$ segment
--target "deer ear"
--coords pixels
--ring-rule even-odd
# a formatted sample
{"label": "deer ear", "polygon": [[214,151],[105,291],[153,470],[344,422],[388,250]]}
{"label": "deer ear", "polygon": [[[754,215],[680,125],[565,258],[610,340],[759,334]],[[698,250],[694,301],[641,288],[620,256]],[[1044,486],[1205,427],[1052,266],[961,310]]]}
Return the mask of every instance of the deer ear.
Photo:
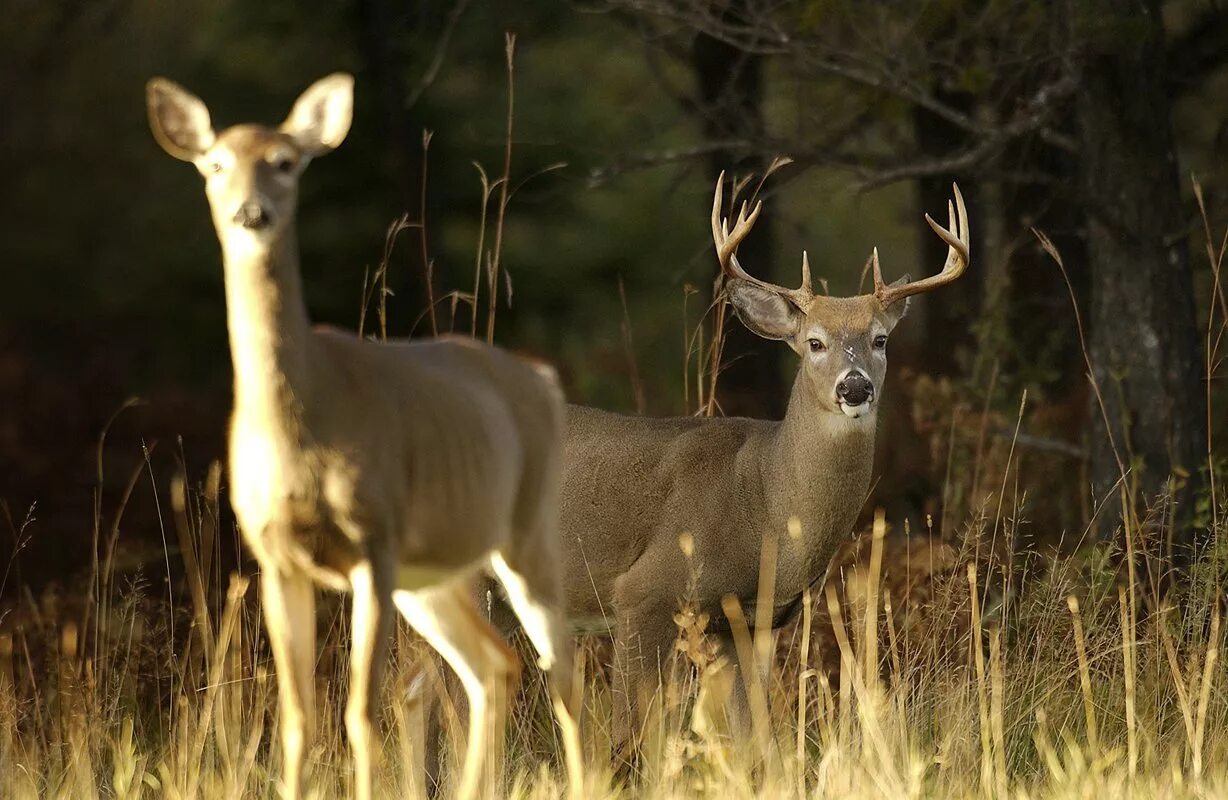
{"label": "deer ear", "polygon": [[172,81],[162,78],[153,78],[147,84],[146,90],[148,114],[152,131],[156,140],[173,157],[187,161],[194,161],[214,144],[215,137],[207,107],[200,99]]}
{"label": "deer ear", "polygon": [[281,126],[281,131],[291,136],[312,156],[323,155],[339,146],[346,136],[352,122],[353,106],[353,77],[346,73],[334,73],[316,82],[300,96],[286,120]]}
{"label": "deer ear", "polygon": [[758,336],[773,340],[792,340],[800,327],[802,315],[798,309],[778,294],[744,280],[732,278],[726,288],[726,294],[738,317],[747,328]]}
{"label": "deer ear", "polygon": [[[887,319],[888,327],[888,331],[894,328],[906,314],[909,308],[911,301],[911,297],[906,297],[902,301],[898,301],[887,307],[884,312]],[[888,285],[893,288],[905,285],[910,282],[910,275],[906,274],[899,279]]]}

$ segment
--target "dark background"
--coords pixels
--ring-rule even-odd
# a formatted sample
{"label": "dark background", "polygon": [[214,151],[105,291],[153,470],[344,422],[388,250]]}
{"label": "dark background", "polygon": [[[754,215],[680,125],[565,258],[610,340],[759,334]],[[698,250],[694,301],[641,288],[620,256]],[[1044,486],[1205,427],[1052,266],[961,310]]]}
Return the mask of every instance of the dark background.
{"label": "dark background", "polygon": [[[177,80],[207,101],[216,125],[280,121],[307,84],[338,68],[356,74],[356,120],[341,150],[311,166],[302,185],[299,232],[308,299],[314,320],[356,327],[366,275],[379,265],[389,224],[404,213],[419,221],[422,178],[435,295],[471,290],[483,196],[478,168],[501,175],[507,110],[506,32],[516,33],[512,186],[502,260],[513,287],[512,305],[497,312],[497,341],[558,364],[571,400],[621,410],[670,415],[695,410],[694,361],[685,384],[686,342],[710,300],[715,268],[707,222],[716,171],[761,172],[779,155],[795,159],[765,183],[765,214],[741,256],[750,272],[795,286],[803,247],[832,294],[855,293],[866,254],[877,244],[888,277],[937,271],[946,251],[921,220],[925,210],[940,218],[954,179],[967,196],[974,237],[973,267],[961,282],[921,300],[894,338],[874,500],[918,525],[927,511],[955,530],[985,501],[976,487],[955,499],[944,476],[1009,443],[1024,389],[1018,476],[1034,537],[1047,542],[1087,531],[1110,538],[1117,518],[1089,513],[1126,466],[1141,503],[1160,492],[1175,469],[1183,539],[1198,540],[1205,500],[1208,431],[1224,433],[1224,413],[1207,412],[1207,356],[1228,310],[1213,284],[1191,174],[1203,184],[1213,232],[1228,218],[1228,6],[1207,0],[685,2],[660,0],[423,3],[370,0],[328,3],[123,0],[10,0],[0,26],[0,593],[78,577],[116,524],[123,570],[162,568],[169,523],[167,484],[180,469],[196,484],[222,452],[230,383],[219,253],[198,174],[159,150],[146,125],[143,83],[154,74]],[[780,415],[796,363],[783,345],[756,340],[733,323],[719,397],[724,413]],[[420,233],[402,231],[388,264],[388,334],[427,334]],[[1104,396],[1105,416],[1091,398],[1068,288],[1030,231],[1041,226],[1063,252]],[[467,330],[470,310],[461,303],[454,323]],[[1115,456],[1104,433],[1103,416],[1114,426]]]}

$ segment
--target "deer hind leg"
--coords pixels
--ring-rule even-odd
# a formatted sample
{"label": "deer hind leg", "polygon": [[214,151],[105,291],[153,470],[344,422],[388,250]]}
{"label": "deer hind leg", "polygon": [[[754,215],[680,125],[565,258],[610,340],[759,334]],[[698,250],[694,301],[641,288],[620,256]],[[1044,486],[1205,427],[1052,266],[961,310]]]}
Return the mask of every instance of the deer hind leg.
{"label": "deer hind leg", "polygon": [[386,658],[393,617],[391,583],[392,571],[389,563],[362,562],[351,570],[349,576],[353,596],[352,611],[350,666],[350,683],[345,718],[354,771],[354,795],[357,800],[371,800],[373,768],[379,757],[373,710],[377,707],[383,665]]}
{"label": "deer hind leg", "polygon": [[477,796],[488,732],[502,740],[503,707],[509,678],[517,668],[516,656],[479,615],[473,605],[472,597],[459,585],[416,591],[399,590],[392,595],[397,608],[409,623],[453,668],[465,688],[469,711],[468,739],[461,777],[455,796],[459,800],[469,800]]}
{"label": "deer hind leg", "polygon": [[[560,610],[561,585],[556,572],[551,569],[542,574],[541,564],[555,565],[558,561],[551,559],[535,561],[536,571],[518,570],[507,562],[501,554],[495,553],[491,560],[492,569],[504,588],[508,601],[539,656],[538,665],[548,672],[552,703],[562,736],[571,798],[583,797],[583,778],[582,755],[578,727],[581,698],[575,690],[572,643],[567,633],[566,620]],[[528,579],[533,579],[537,585],[531,586]]]}
{"label": "deer hind leg", "polygon": [[280,716],[279,723],[283,762],[283,773],[280,793],[287,800],[298,800],[302,793],[302,766],[304,753],[310,742],[314,720],[315,599],[313,586],[307,576],[286,574],[267,564],[261,572],[261,592],[264,618],[277,670]]}
{"label": "deer hind leg", "polygon": [[453,698],[453,708],[458,716],[465,714],[460,706],[466,704],[456,699],[459,694],[452,686],[457,680],[454,673],[442,668],[442,658],[436,652],[428,656],[438,663],[442,686],[428,686],[425,681],[410,688],[416,690],[423,705],[424,737],[420,750],[421,769],[417,773],[422,776],[425,795],[429,798],[442,797],[442,785],[444,753],[451,712],[447,706],[447,697]]}
{"label": "deer hind leg", "polygon": [[[463,687],[454,671],[443,668],[439,666],[440,685],[429,689],[423,685],[420,695],[423,702],[424,740],[420,752],[422,767],[418,772],[424,776],[424,786],[429,797],[442,796],[441,782],[446,743],[453,742],[453,752],[459,751],[454,720],[468,717],[468,707]],[[481,616],[487,619],[504,642],[519,628],[518,620],[495,585],[495,579],[481,573],[473,578],[474,584],[468,587]],[[438,664],[440,657],[435,654]]]}
{"label": "deer hind leg", "polygon": [[[711,635],[718,642],[718,652],[728,659],[727,669],[734,669],[734,676],[725,705],[725,715],[730,735],[739,746],[745,743],[752,743],[759,747],[763,744],[751,739],[752,727],[752,715],[747,682],[752,678],[743,671],[748,667],[740,662],[735,640],[732,633],[723,632]],[[753,669],[756,665],[748,665]]]}

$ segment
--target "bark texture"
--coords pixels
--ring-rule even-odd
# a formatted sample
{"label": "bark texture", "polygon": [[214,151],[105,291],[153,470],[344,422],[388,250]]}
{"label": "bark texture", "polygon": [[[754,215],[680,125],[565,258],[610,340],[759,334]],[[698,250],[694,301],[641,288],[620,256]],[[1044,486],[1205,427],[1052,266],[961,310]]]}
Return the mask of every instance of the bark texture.
{"label": "bark texture", "polygon": [[[1097,497],[1103,497],[1126,470],[1131,484],[1149,498],[1164,489],[1171,473],[1197,473],[1205,440],[1200,344],[1195,327],[1192,268],[1183,231],[1185,227],[1164,65],[1164,32],[1157,0],[1090,0],[1072,4],[1081,45],[1080,66],[1082,72],[1076,110],[1081,152],[1080,176],[1087,214],[1087,237],[1092,287],[1090,307],[1091,356],[1108,417],[1107,433],[1098,404],[1092,403],[1089,447],[1092,479]],[[1109,503],[1098,521],[1097,532],[1108,536],[1118,525],[1117,503]],[[1186,481],[1177,494],[1178,520],[1188,518],[1195,481]],[[1189,544],[1194,537],[1178,523],[1176,541]]]}

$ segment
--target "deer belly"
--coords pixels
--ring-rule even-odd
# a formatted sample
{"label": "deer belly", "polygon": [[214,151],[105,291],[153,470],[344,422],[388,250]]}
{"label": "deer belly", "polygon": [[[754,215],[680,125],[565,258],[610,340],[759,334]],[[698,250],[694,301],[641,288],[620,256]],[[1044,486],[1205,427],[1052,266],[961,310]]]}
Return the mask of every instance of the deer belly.
{"label": "deer belly", "polygon": [[438,563],[434,564],[422,562],[399,564],[396,575],[398,589],[415,591],[463,579],[474,574],[485,565],[487,559],[483,558],[464,564]]}
{"label": "deer belly", "polygon": [[412,591],[470,576],[488,566],[492,554],[506,549],[511,540],[505,520],[491,520],[482,515],[477,516],[460,514],[445,520],[433,514],[414,517],[399,544],[397,575],[398,588]]}

